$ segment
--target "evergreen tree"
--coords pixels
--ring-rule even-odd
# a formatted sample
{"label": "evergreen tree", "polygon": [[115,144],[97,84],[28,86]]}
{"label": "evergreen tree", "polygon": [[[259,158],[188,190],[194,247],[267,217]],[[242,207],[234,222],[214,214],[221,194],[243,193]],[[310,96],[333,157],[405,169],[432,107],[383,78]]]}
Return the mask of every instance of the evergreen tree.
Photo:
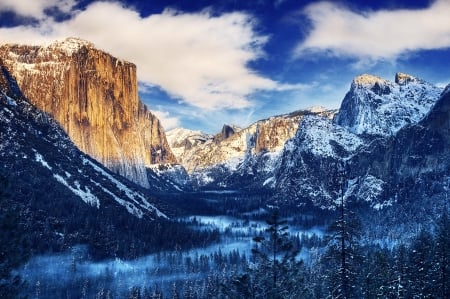
{"label": "evergreen tree", "polygon": [[392,272],[393,272],[393,281],[392,288],[393,288],[392,292],[395,298],[400,299],[404,299],[408,298],[407,295],[409,288],[408,278],[409,268],[408,256],[407,247],[402,243],[395,251],[394,256],[394,260]]}
{"label": "evergreen tree", "polygon": [[331,298],[356,298],[360,297],[358,277],[359,266],[362,262],[359,243],[361,228],[361,223],[358,217],[352,212],[347,210],[344,194],[346,183],[346,176],[345,165],[339,165],[337,172],[337,177],[340,188],[340,200],[337,209],[339,213],[338,219],[328,228],[327,244],[327,250],[324,256],[324,262],[327,269],[325,276],[328,286],[328,293]]}
{"label": "evergreen tree", "polygon": [[410,266],[411,268],[409,278],[412,292],[410,296],[412,298],[434,298],[433,293],[435,288],[436,280],[435,274],[433,270],[434,260],[434,241],[432,235],[423,228],[412,243],[410,257]]}
{"label": "evergreen tree", "polygon": [[447,209],[445,209],[440,218],[438,222],[437,228],[436,243],[436,258],[438,290],[437,296],[440,298],[450,298],[450,221]]}
{"label": "evergreen tree", "polygon": [[265,231],[268,236],[260,235],[253,238],[256,245],[252,250],[253,263],[248,268],[246,273],[234,277],[229,285],[225,286],[225,293],[232,298],[268,298],[272,299],[281,298],[304,298],[305,292],[304,282],[302,272],[302,261],[296,259],[300,249],[293,246],[293,242],[289,239],[288,228],[287,224],[285,220],[281,220],[278,211],[274,211],[270,220],[266,220],[269,227]]}
{"label": "evergreen tree", "polygon": [[25,232],[20,222],[20,216],[19,207],[11,199],[11,192],[8,179],[0,174],[0,298],[17,298],[24,283],[19,276],[12,273],[12,270],[20,266],[21,263],[27,258],[28,254],[25,244]]}
{"label": "evergreen tree", "polygon": [[369,253],[367,254],[365,272],[364,274],[363,291],[364,298],[397,298],[391,295],[395,292],[394,291],[393,267],[389,266],[392,264],[390,250],[378,248],[379,249],[369,249]]}

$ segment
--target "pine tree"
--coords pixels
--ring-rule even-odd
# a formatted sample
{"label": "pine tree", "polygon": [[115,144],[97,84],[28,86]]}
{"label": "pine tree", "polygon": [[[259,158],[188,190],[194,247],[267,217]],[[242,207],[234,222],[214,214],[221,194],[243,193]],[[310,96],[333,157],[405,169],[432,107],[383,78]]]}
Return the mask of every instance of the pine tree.
{"label": "pine tree", "polygon": [[346,174],[345,165],[339,165],[337,171],[337,177],[340,188],[340,200],[337,209],[339,213],[338,219],[328,228],[327,244],[327,251],[324,256],[324,262],[328,270],[325,276],[328,283],[328,291],[331,298],[359,298],[358,266],[362,261],[362,256],[360,253],[359,242],[361,227],[361,223],[358,217],[347,209],[344,194],[346,183]]}
{"label": "pine tree", "polygon": [[394,294],[394,298],[401,299],[406,299],[409,288],[410,289],[408,281],[409,265],[407,248],[404,244],[400,244],[396,250],[394,256],[394,262],[392,271],[393,273],[393,282],[392,286],[393,288],[392,293]]}
{"label": "pine tree", "polygon": [[438,294],[439,298],[450,298],[450,221],[447,209],[445,209],[442,214],[438,222],[437,228],[436,243],[436,256],[437,276]]}
{"label": "pine tree", "polygon": [[365,268],[363,292],[364,298],[397,298],[393,295],[394,291],[393,267],[391,267],[391,255],[389,250],[380,248],[373,250],[375,249],[370,248],[365,262],[366,266]]}
{"label": "pine tree", "polygon": [[16,203],[11,200],[11,193],[8,179],[0,174],[0,298],[17,298],[24,283],[18,275],[14,275],[11,271],[19,266],[27,258],[28,253],[24,246],[25,232],[23,228],[20,224],[20,213]]}
{"label": "pine tree", "polygon": [[410,279],[412,293],[411,298],[434,298],[433,293],[436,281],[433,269],[434,262],[433,260],[435,255],[433,250],[435,250],[433,237],[429,232],[424,229],[422,229],[412,243],[410,257],[410,266],[411,268],[409,280]]}
{"label": "pine tree", "polygon": [[305,294],[304,282],[302,272],[302,261],[297,259],[299,248],[295,248],[292,241],[289,238],[287,222],[285,220],[281,220],[278,211],[274,211],[271,217],[267,222],[269,227],[265,231],[267,235],[260,235],[253,238],[255,246],[252,250],[252,257],[253,263],[250,265],[245,273],[234,277],[229,285],[225,286],[225,293],[232,298],[268,298],[272,299],[281,298],[304,298]]}

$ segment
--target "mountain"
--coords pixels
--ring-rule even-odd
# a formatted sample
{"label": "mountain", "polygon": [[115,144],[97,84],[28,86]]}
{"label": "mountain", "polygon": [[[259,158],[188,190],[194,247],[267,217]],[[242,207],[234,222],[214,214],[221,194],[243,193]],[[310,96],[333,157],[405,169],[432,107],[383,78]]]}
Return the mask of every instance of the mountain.
{"label": "mountain", "polygon": [[[183,224],[170,219],[180,210],[159,197],[150,194],[150,190],[146,189],[111,171],[78,149],[58,123],[48,114],[33,106],[23,94],[14,78],[0,60],[0,177],[2,183],[0,210],[4,220],[11,215],[18,215],[17,224],[20,228],[21,234],[19,238],[31,255],[40,253],[59,252],[80,244],[87,245],[91,256],[96,259],[107,258],[134,258],[157,251],[178,248],[189,248],[198,243],[208,244],[214,240],[209,233],[191,230]],[[163,188],[165,177],[152,170],[149,178],[152,185],[160,184]],[[5,180],[8,186],[3,190]],[[17,232],[4,231],[12,234]]]}
{"label": "mountain", "polygon": [[416,123],[428,112],[439,96],[441,89],[413,76],[402,73],[397,73],[395,77],[395,83],[376,76],[366,74],[359,76],[353,80],[350,90],[346,95],[339,110],[334,119],[335,124],[348,128],[352,132],[358,134],[365,134],[386,136],[393,135],[406,125]]}
{"label": "mountain", "polygon": [[307,115],[320,115],[326,118],[332,118],[335,111],[317,109],[313,112],[309,110],[295,112],[258,121],[243,129],[228,125],[224,125],[220,133],[212,136],[200,132],[176,129],[167,133],[174,153],[176,153],[178,161],[184,166],[190,175],[194,188],[241,188],[243,184],[248,188],[262,185],[273,168],[279,154],[283,148],[286,141],[294,136],[300,120]]}
{"label": "mountain", "polygon": [[[445,92],[441,95],[442,89],[414,76],[397,72],[394,82],[370,75],[362,75],[355,78],[343,100],[339,112],[322,110],[296,112],[259,121],[242,130],[227,126],[215,136],[179,129],[168,134],[177,157],[189,172],[194,188],[203,189],[245,190],[253,192],[273,193],[271,203],[301,206],[312,206],[327,210],[334,210],[341,195],[339,170],[344,164],[346,187],[343,195],[346,200],[378,210],[411,200],[419,200],[426,196],[442,198],[444,187],[449,173],[447,128],[448,124],[448,105]],[[437,194],[423,193],[433,187]]]}
{"label": "mountain", "polygon": [[51,115],[68,134],[77,147],[113,171],[124,176],[146,188],[151,188],[147,175],[147,168],[153,164],[177,162],[166,140],[164,131],[159,121],[138,98],[136,75],[136,65],[116,58],[109,54],[97,49],[89,42],[74,38],[69,38],[62,41],[58,41],[46,46],[6,45],[0,46],[0,58],[7,69],[16,80],[21,90],[33,105]]}
{"label": "mountain", "polygon": [[[444,111],[445,94],[439,95],[443,90],[410,75],[398,73],[395,83],[372,76],[365,75],[355,79],[343,101],[340,111],[331,122],[322,118],[312,117],[305,118],[301,121],[297,135],[286,144],[274,174],[276,202],[281,203],[291,202],[300,205],[311,205],[326,209],[334,209],[340,196],[340,189],[338,169],[344,162],[346,170],[346,186],[344,196],[347,200],[370,206],[374,209],[382,209],[393,205],[397,202],[410,202],[424,198],[424,190],[430,190],[429,186],[419,184],[418,179],[431,184],[431,178],[443,177],[448,171],[449,164],[444,158],[450,154],[442,139],[445,134],[435,135],[436,131],[445,132],[443,117],[449,111]],[[441,189],[445,186],[445,180],[438,179],[433,182]],[[432,130],[427,122],[436,124]],[[412,193],[420,186],[423,191]],[[442,122],[436,123],[439,114]]]}
{"label": "mountain", "polygon": [[214,136],[204,133],[200,131],[195,131],[182,128],[176,128],[166,132],[167,139],[172,151],[176,157],[177,161],[184,166],[187,171],[191,171],[196,168],[195,150],[192,149],[200,147],[208,141],[212,140]]}

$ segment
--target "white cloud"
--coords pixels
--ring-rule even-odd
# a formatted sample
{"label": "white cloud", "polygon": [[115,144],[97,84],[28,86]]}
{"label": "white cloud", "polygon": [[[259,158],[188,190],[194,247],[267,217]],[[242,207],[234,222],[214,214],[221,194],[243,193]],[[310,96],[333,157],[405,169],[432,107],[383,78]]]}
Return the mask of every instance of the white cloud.
{"label": "white cloud", "polygon": [[364,12],[356,12],[330,2],[320,2],[309,5],[304,12],[312,23],[312,30],[306,38],[297,47],[294,53],[298,56],[313,52],[323,52],[338,56],[347,56],[370,60],[395,59],[401,55],[412,51],[421,50],[440,49],[450,47],[450,0],[437,0],[429,7],[425,9],[416,9],[384,10]]}
{"label": "white cloud", "polygon": [[39,19],[44,18],[45,14],[45,10],[51,8],[57,8],[61,11],[66,13],[70,12],[75,5],[75,0],[31,0],[33,1],[25,0],[2,0],[0,3],[0,11],[11,11],[21,16],[28,17],[33,17]]}
{"label": "white cloud", "polygon": [[177,117],[171,116],[171,114],[169,112],[161,110],[152,110],[152,113],[154,113],[160,121],[165,130],[166,131],[167,131],[174,128],[180,127],[180,121]]}
{"label": "white cloud", "polygon": [[73,12],[72,19],[59,23],[48,18],[40,22],[39,26],[24,26],[12,28],[0,28],[0,42],[13,42],[41,44],[71,36],[79,37],[93,42],[97,47],[136,64],[139,80],[160,87],[173,97],[194,106],[206,109],[233,108],[241,108],[253,106],[247,96],[258,90],[285,88],[276,82],[257,74],[247,66],[249,62],[260,58],[264,55],[261,48],[268,38],[255,33],[253,20],[247,15],[242,13],[230,13],[219,15],[211,15],[207,10],[200,13],[181,13],[169,10],[143,18],[135,11],[112,2],[96,2],[87,7],[84,11]]}

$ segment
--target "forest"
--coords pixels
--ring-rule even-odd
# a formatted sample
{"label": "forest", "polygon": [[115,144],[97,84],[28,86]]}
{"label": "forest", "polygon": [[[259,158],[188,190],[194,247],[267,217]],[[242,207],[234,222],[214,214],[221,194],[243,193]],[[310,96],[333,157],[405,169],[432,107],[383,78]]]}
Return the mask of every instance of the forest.
{"label": "forest", "polygon": [[[264,196],[244,194],[217,194],[191,195],[193,204],[172,224],[160,223],[151,229],[142,226],[140,232],[146,235],[147,245],[144,249],[131,238],[120,245],[112,232],[99,238],[99,233],[112,228],[99,228],[96,235],[88,235],[86,244],[36,249],[35,245],[36,231],[30,228],[21,216],[23,212],[12,199],[14,195],[6,178],[2,176],[0,227],[2,232],[0,243],[0,298],[7,298],[250,298],[450,298],[450,221],[447,210],[443,210],[433,226],[422,226],[413,237],[383,242],[370,239],[365,233],[363,222],[355,212],[343,204],[336,212],[321,212],[299,216],[299,211],[259,208]],[[179,202],[183,196],[174,196],[172,204]],[[161,238],[166,238],[159,248],[155,247]],[[197,216],[202,209],[207,216]],[[213,219],[214,223],[208,223],[203,219]]]}

